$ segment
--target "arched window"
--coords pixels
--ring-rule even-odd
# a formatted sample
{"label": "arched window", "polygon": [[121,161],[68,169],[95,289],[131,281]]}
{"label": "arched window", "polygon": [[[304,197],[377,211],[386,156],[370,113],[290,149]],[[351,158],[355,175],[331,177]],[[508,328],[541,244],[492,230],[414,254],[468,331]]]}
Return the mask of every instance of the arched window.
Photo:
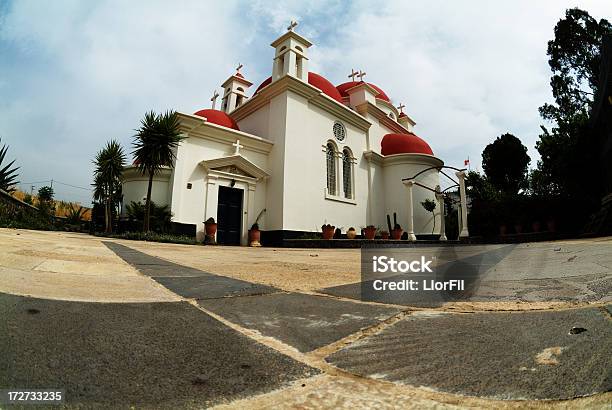
{"label": "arched window", "polygon": [[329,141],[326,146],[326,157],[327,179],[327,190],[329,195],[336,195],[336,167],[335,152],[336,152],[334,144]]}
{"label": "arched window", "polygon": [[342,158],[343,182],[344,197],[348,199],[353,199],[353,194],[352,186],[353,180],[352,174],[353,160],[352,155],[349,149],[345,148],[343,151]]}

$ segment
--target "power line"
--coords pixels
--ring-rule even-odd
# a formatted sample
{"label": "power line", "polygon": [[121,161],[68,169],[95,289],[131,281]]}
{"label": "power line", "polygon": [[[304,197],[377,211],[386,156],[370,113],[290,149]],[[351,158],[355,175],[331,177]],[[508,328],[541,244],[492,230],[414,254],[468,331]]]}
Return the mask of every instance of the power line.
{"label": "power line", "polygon": [[75,188],[81,189],[89,191],[93,191],[93,189],[91,188],[87,188],[74,185],[70,184],[55,180],[52,180],[56,183],[58,183],[62,185],[69,186]]}
{"label": "power line", "polygon": [[71,184],[59,181],[54,179],[49,179],[51,180],[47,180],[28,182],[21,182],[17,185],[28,185],[35,184],[48,183],[52,183],[50,184],[56,183],[67,186],[75,188],[90,191],[94,190],[91,188],[89,188],[78,186]]}

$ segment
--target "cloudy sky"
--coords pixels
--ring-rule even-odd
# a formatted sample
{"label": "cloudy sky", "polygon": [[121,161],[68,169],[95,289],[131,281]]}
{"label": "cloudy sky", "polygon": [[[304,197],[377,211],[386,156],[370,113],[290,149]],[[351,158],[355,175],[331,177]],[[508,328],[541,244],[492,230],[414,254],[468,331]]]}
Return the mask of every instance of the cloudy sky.
{"label": "cloudy sky", "polygon": [[414,131],[428,141],[437,155],[450,165],[461,165],[469,155],[473,168],[479,168],[482,148],[502,133],[512,132],[527,146],[534,166],[537,156],[534,146],[542,122],[536,109],[550,98],[546,43],[552,38],[554,25],[564,14],[565,8],[580,7],[598,19],[612,19],[612,2],[607,0],[589,1],[376,1],[201,1],[160,1],[0,0],[0,138],[10,146],[10,158],[17,158],[24,189],[54,178],[57,197],[89,203],[90,191],[69,186],[90,187],[93,155],[111,137],[120,140],[129,152],[131,137],[145,111],[173,109],[188,112],[209,107],[211,94],[228,77],[239,62],[244,64],[243,74],[256,84],[270,75],[273,50],[268,44],[283,32],[291,18],[299,20],[298,32],[311,40],[311,70],[321,73],[336,85],[344,81],[352,68],[367,71],[366,79],[383,88],[395,104],[404,103],[408,114],[418,123]]}

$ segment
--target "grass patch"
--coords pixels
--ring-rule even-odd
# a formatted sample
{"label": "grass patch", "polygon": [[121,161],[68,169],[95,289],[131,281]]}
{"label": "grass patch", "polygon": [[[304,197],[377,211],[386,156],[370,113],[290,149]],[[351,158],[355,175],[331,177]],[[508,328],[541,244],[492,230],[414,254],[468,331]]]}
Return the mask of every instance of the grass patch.
{"label": "grass patch", "polygon": [[119,239],[134,240],[167,243],[185,244],[194,245],[199,244],[194,237],[183,235],[178,235],[149,232],[146,233],[142,232],[127,232],[119,234],[111,234],[96,232],[95,236]]}

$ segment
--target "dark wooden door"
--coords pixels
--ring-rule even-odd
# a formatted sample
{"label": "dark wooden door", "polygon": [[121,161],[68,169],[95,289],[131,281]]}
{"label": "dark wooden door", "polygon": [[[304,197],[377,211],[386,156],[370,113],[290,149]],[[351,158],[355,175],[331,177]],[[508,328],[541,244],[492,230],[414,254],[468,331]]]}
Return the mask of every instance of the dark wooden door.
{"label": "dark wooden door", "polygon": [[217,243],[227,245],[240,245],[242,220],[243,190],[234,188],[219,186],[217,221]]}

